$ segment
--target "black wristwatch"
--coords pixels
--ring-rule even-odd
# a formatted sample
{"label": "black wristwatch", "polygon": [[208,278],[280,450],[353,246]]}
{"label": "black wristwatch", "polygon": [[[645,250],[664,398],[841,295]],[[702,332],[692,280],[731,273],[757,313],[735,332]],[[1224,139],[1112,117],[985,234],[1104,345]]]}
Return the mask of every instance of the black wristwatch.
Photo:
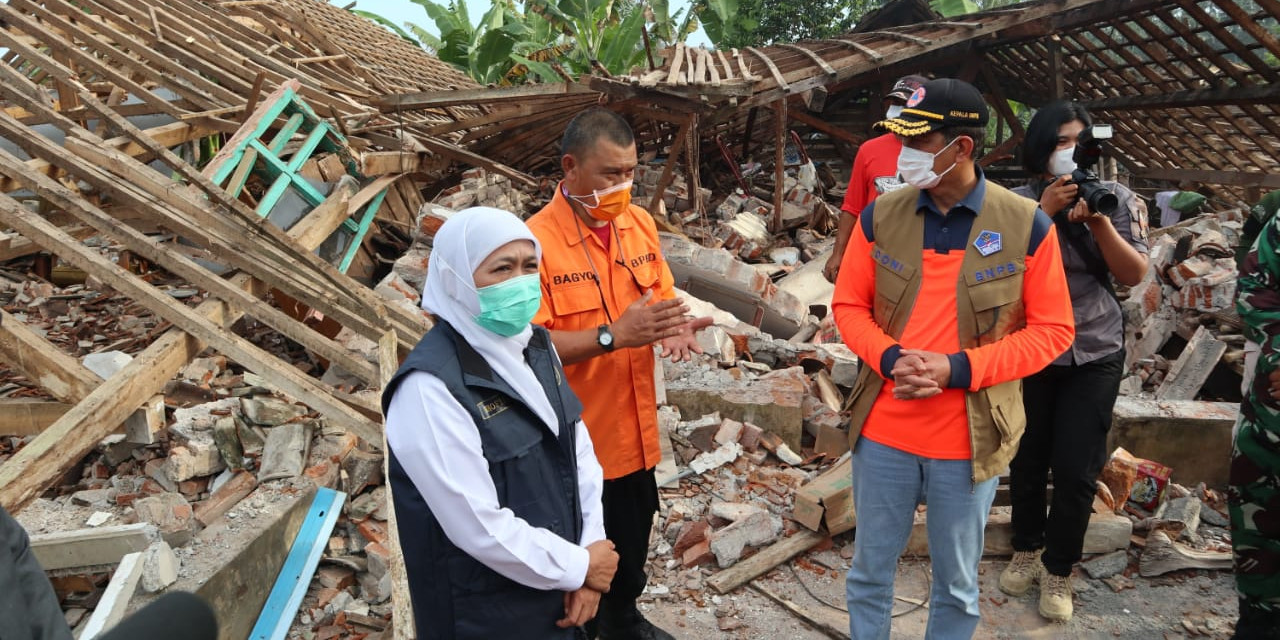
{"label": "black wristwatch", "polygon": [[598,327],[597,344],[606,352],[610,352],[614,350],[615,346],[615,341],[614,336],[610,330],[609,325],[603,324]]}

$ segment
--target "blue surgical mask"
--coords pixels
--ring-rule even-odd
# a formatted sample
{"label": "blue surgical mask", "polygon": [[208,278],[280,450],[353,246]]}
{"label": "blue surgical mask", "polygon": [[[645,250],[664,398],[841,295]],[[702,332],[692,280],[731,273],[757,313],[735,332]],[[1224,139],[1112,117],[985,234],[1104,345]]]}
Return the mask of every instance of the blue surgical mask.
{"label": "blue surgical mask", "polygon": [[535,273],[508,279],[502,282],[477,289],[478,298],[481,311],[474,319],[482,327],[504,337],[511,337],[517,335],[529,325],[540,307],[541,301],[541,289],[539,275]]}

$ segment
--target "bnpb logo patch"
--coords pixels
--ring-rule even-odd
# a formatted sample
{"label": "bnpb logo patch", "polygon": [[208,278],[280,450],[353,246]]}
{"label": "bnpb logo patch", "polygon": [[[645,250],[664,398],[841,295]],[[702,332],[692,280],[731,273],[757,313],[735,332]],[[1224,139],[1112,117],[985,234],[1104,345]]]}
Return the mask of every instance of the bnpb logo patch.
{"label": "bnpb logo patch", "polygon": [[916,89],[912,94],[906,103],[906,107],[911,108],[917,106],[925,97],[925,89],[923,86]]}

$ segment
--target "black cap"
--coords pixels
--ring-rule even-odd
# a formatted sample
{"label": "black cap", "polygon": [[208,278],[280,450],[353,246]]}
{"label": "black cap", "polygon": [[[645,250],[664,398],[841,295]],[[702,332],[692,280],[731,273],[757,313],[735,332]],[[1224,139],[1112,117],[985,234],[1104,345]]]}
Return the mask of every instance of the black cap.
{"label": "black cap", "polygon": [[971,84],[953,78],[942,78],[929,81],[920,86],[909,98],[900,116],[876,123],[875,127],[907,137],[918,136],[947,127],[966,126],[982,127],[987,124],[989,116],[988,108],[980,92]]}
{"label": "black cap", "polygon": [[892,89],[882,97],[885,99],[898,99],[906,102],[915,91],[929,80],[921,75],[908,75],[898,79]]}

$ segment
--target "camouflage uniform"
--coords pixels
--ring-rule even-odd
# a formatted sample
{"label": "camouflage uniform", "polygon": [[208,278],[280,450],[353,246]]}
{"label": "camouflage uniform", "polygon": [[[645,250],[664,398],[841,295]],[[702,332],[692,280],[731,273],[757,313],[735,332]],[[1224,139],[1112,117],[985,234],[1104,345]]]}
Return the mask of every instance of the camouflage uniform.
{"label": "camouflage uniform", "polygon": [[1241,266],[1237,307],[1246,327],[1246,337],[1262,346],[1254,377],[1243,402],[1231,461],[1228,497],[1237,586],[1241,599],[1241,617],[1237,627],[1237,638],[1280,638],[1280,402],[1271,397],[1269,375],[1280,366],[1280,217],[1273,217],[1265,226]]}

